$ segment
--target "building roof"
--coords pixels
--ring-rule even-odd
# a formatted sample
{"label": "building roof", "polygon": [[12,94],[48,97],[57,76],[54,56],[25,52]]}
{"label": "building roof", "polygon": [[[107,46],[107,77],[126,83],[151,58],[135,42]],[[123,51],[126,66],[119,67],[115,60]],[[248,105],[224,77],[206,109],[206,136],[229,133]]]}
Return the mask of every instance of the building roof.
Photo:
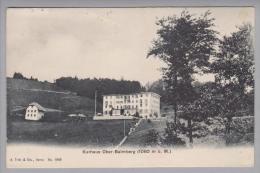
{"label": "building roof", "polygon": [[151,93],[156,95],[160,97],[162,97],[158,94],[153,92],[138,92],[140,93],[136,93],[122,94],[105,94],[102,96],[115,96],[128,95],[133,95],[140,94]]}
{"label": "building roof", "polygon": [[39,110],[44,111],[46,111],[46,109],[36,102],[33,102],[28,105],[30,106],[36,106]]}

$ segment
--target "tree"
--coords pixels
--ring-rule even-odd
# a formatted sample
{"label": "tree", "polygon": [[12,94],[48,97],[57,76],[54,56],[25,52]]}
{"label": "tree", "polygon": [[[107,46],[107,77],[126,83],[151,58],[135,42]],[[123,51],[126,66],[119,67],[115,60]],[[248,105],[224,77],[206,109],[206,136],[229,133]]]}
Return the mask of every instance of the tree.
{"label": "tree", "polygon": [[236,86],[241,96],[245,95],[247,87],[254,88],[254,58],[253,35],[253,29],[251,24],[245,24],[239,27],[238,26],[238,31],[231,33],[231,36],[224,36],[223,40],[220,41],[219,51],[217,54],[217,58],[212,64],[211,68],[212,72],[216,74],[216,82],[222,84],[222,86],[226,86],[230,85]]}
{"label": "tree", "polygon": [[194,124],[194,122],[200,122],[204,120],[209,117],[213,117],[219,115],[219,114],[222,109],[223,97],[219,92],[219,86],[214,83],[210,82],[207,83],[199,85],[201,86],[196,86],[196,90],[198,97],[197,99],[192,102],[187,103],[186,105],[183,105],[180,107],[181,113],[180,117],[188,121],[188,125],[186,129],[189,139],[190,143],[193,143],[193,131],[200,130]]}
{"label": "tree", "polygon": [[180,17],[174,16],[160,19],[156,24],[160,27],[157,32],[158,38],[153,41],[153,45],[146,57],[153,56],[158,57],[166,63],[167,67],[163,69],[163,78],[166,83],[166,89],[168,93],[168,97],[167,100],[174,106],[175,118],[175,123],[177,118],[178,106],[192,101],[196,99],[196,95],[192,83],[194,80],[193,75],[197,73],[206,73],[209,69],[209,59],[215,52],[214,46],[217,41],[217,32],[212,29],[214,25],[214,18],[211,18],[209,11],[199,17],[196,17],[185,10],[181,13]]}
{"label": "tree", "polygon": [[16,79],[27,79],[21,74],[22,73],[16,72],[13,74],[13,78]]}
{"label": "tree", "polygon": [[180,127],[180,126],[177,125],[173,122],[167,122],[166,125],[164,136],[164,141],[163,141],[165,145],[172,146],[183,146],[185,145],[185,141],[184,141],[179,137],[178,136],[178,131]]}
{"label": "tree", "polygon": [[145,141],[145,145],[148,146],[154,146],[159,145],[160,139],[159,133],[154,129],[150,129],[152,130],[149,130],[146,136]]}
{"label": "tree", "polygon": [[73,91],[71,92],[76,92],[78,95],[88,97],[94,99],[95,97],[95,91],[97,91],[97,101],[101,102],[102,100],[103,95],[110,94],[126,94],[139,92],[144,91],[144,89],[138,81],[118,80],[105,78],[101,78],[97,79],[97,78],[92,79],[88,78],[84,79],[79,79],[76,77],[62,77],[60,78],[55,80],[56,85],[66,90]]}
{"label": "tree", "polygon": [[33,78],[32,75],[29,80],[38,81],[38,79],[37,78]]}
{"label": "tree", "polygon": [[212,63],[211,67],[211,71],[215,73],[216,83],[221,86],[220,91],[224,98],[220,115],[227,119],[226,126],[226,135],[230,134],[232,118],[237,115],[242,111],[247,110],[249,114],[253,112],[254,106],[253,98],[252,96],[254,92],[254,58],[253,35],[253,27],[249,24],[244,24],[238,28],[238,32],[232,32],[230,36],[224,36],[220,43],[219,50],[217,54],[216,60]]}

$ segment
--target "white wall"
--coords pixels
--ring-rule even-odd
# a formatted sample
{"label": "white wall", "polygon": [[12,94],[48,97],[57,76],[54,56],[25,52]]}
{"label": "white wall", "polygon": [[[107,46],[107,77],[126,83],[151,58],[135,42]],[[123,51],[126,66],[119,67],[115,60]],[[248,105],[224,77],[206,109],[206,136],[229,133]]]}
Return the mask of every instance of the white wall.
{"label": "white wall", "polygon": [[37,107],[35,106],[28,106],[27,110],[26,108],[25,119],[28,120],[34,120],[36,121],[41,119],[44,115],[44,113],[39,111]]}
{"label": "white wall", "polygon": [[[141,92],[143,93],[139,93],[127,95],[111,95],[103,96],[103,115],[109,115],[109,111],[111,110],[110,104],[114,109],[120,109],[122,106],[125,110],[129,110],[129,111],[130,112],[134,112],[130,110],[136,109],[137,106],[137,110],[140,113],[138,114],[144,118],[149,118],[151,114],[153,116],[156,112],[159,118],[160,116],[160,96],[154,93],[150,92]],[[124,102],[124,96],[130,97],[130,102]],[[128,107],[130,106],[130,108],[124,108],[125,106]],[[140,102],[142,101],[142,107],[140,103]],[[106,104],[107,102],[107,106],[106,108]],[[146,103],[147,101],[147,105]]]}

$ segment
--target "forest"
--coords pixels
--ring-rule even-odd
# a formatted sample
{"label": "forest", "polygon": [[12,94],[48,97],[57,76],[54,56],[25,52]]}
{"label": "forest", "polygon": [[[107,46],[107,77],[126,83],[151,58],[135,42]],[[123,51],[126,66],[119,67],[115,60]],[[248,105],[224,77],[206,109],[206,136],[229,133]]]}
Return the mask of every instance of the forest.
{"label": "forest", "polygon": [[97,93],[97,100],[101,102],[102,102],[102,96],[106,94],[128,94],[133,93],[140,92],[145,90],[138,81],[131,81],[122,79],[120,80],[111,79],[105,78],[101,78],[97,79],[97,78],[92,79],[88,78],[84,79],[79,79],[76,77],[62,77],[60,78],[55,80],[55,84],[60,87],[66,90],[72,91],[77,93],[78,95],[87,97],[93,99],[95,98],[95,90]]}

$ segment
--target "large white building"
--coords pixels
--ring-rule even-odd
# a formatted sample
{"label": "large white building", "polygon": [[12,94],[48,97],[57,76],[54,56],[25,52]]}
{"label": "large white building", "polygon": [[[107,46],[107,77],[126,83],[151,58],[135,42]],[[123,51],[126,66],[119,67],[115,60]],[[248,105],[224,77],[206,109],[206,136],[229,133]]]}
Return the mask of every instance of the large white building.
{"label": "large white building", "polygon": [[111,116],[131,116],[138,115],[144,118],[156,118],[160,117],[160,95],[157,94],[152,92],[140,92],[142,93],[126,94],[116,94],[104,95],[103,98],[103,115],[106,116],[110,115]]}

